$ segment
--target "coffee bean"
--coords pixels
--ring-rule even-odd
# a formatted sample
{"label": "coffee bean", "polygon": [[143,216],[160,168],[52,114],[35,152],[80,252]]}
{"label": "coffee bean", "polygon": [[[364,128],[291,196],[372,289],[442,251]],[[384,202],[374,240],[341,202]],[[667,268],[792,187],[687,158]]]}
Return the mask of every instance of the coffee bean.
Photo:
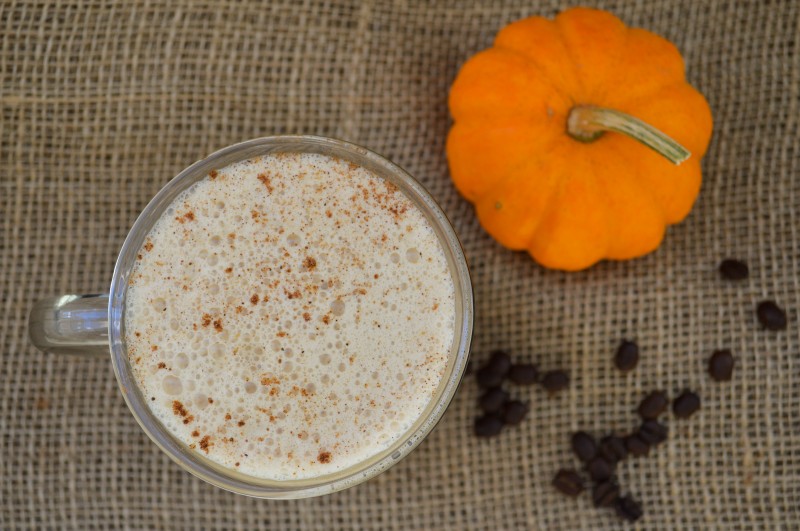
{"label": "coffee bean", "polygon": [[560,469],[554,478],[552,483],[555,488],[567,496],[576,497],[584,490],[583,480],[576,471],[567,469]]}
{"label": "coffee bean", "polygon": [[633,434],[625,437],[625,445],[628,452],[635,457],[640,457],[648,455],[650,448],[647,442],[642,439],[638,434]]}
{"label": "coffee bean", "polygon": [[643,399],[638,408],[639,415],[645,419],[654,419],[656,418],[665,411],[668,405],[668,401],[665,393],[661,391],[654,391]]}
{"label": "coffee bean", "polygon": [[719,271],[722,277],[727,280],[741,280],[746,279],[749,275],[749,269],[745,262],[733,259],[724,259],[719,265]]}
{"label": "coffee bean", "polygon": [[498,435],[501,431],[503,427],[503,422],[501,418],[494,414],[489,414],[476,418],[474,426],[474,434],[479,437],[492,437]]}
{"label": "coffee bean", "polygon": [[757,315],[758,319],[764,328],[774,331],[785,330],[787,327],[787,317],[785,311],[778,307],[775,302],[769,300],[759,303],[757,309]]}
{"label": "coffee bean", "polygon": [[731,380],[734,366],[734,359],[730,350],[726,349],[715,351],[710,358],[708,370],[711,377],[717,381],[727,381]]}
{"label": "coffee bean", "polygon": [[477,381],[480,386],[486,388],[499,386],[507,374],[511,366],[511,360],[508,354],[502,351],[494,351],[492,354],[488,363],[478,370],[477,375]]}
{"label": "coffee bean", "polygon": [[642,423],[638,432],[638,437],[648,444],[652,446],[658,445],[667,439],[668,431],[666,426],[654,420],[647,420]]}
{"label": "coffee bean", "polygon": [[601,482],[610,478],[613,473],[614,468],[613,465],[601,457],[596,457],[590,461],[587,466],[587,470],[594,481]]}
{"label": "coffee bean", "polygon": [[529,405],[517,400],[513,400],[506,403],[503,409],[503,421],[508,425],[515,425],[520,423],[526,416],[529,410]]}
{"label": "coffee bean", "polygon": [[597,452],[597,446],[593,437],[585,432],[581,431],[573,434],[571,440],[572,449],[579,459],[584,462],[589,462],[594,458]]}
{"label": "coffee bean", "polygon": [[545,373],[542,379],[541,384],[548,392],[552,394],[567,388],[569,383],[569,377],[566,372],[559,370],[556,370]]}
{"label": "coffee bean", "polygon": [[609,480],[596,484],[593,490],[592,496],[595,507],[609,507],[613,505],[619,497],[620,491],[619,487],[613,480]]}
{"label": "coffee bean", "polygon": [[643,516],[643,512],[639,504],[629,497],[622,497],[617,499],[615,507],[619,516],[627,521],[634,522],[638,520]]}
{"label": "coffee bean", "polygon": [[511,366],[508,375],[508,377],[513,383],[521,385],[530,385],[534,383],[538,380],[538,371],[535,365],[531,364],[516,364]]}
{"label": "coffee bean", "polygon": [[494,387],[489,389],[483,393],[479,400],[479,405],[482,410],[487,413],[493,413],[499,411],[510,398],[509,393],[499,387]]}
{"label": "coffee bean", "polygon": [[683,419],[691,417],[694,413],[700,409],[701,402],[699,396],[693,392],[687,390],[685,391],[673,401],[672,408],[675,417]]}
{"label": "coffee bean", "polygon": [[615,365],[621,372],[628,372],[632,370],[637,366],[639,359],[639,348],[637,344],[631,341],[626,340],[621,343],[617,350],[614,360]]}
{"label": "coffee bean", "polygon": [[599,454],[608,461],[616,463],[627,457],[628,451],[625,445],[625,442],[622,438],[611,435],[603,438],[600,443]]}

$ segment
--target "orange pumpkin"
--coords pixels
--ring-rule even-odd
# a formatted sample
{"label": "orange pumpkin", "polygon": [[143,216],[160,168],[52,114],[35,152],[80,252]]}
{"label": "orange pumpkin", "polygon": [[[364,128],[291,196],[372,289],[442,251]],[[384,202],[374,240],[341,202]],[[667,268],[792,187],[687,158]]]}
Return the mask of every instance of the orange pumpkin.
{"label": "orange pumpkin", "polygon": [[448,102],[454,122],[447,139],[447,153],[452,179],[462,195],[474,204],[482,226],[505,247],[527,251],[543,266],[565,270],[581,270],[603,259],[628,259],[649,253],[660,245],[667,225],[683,220],[691,209],[701,186],[701,162],[712,132],[712,117],[706,99],[685,81],[684,64],[676,47],[661,37],[641,29],[629,28],[608,12],[576,7],[559,14],[553,21],[536,16],[515,22],[499,31],[493,46],[466,61],[453,84]]}

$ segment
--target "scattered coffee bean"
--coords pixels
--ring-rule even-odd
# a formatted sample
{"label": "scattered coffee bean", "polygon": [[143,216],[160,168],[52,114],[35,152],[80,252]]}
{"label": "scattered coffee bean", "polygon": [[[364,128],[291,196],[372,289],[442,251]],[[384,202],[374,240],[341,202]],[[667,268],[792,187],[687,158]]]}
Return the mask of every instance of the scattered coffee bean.
{"label": "scattered coffee bean", "polygon": [[730,350],[726,349],[715,351],[710,358],[708,370],[711,377],[717,381],[727,381],[731,380],[734,366],[734,359]]}
{"label": "scattered coffee bean", "polygon": [[498,416],[494,414],[489,414],[476,418],[474,426],[474,432],[477,437],[492,437],[498,435],[501,431],[503,427],[503,420]]}
{"label": "scattered coffee bean", "polygon": [[508,425],[515,425],[520,423],[526,416],[529,410],[529,405],[517,400],[513,400],[506,403],[503,409],[503,421]]}
{"label": "scattered coffee bean", "polygon": [[631,341],[624,340],[620,345],[617,350],[614,360],[615,365],[621,372],[628,372],[632,370],[637,366],[639,359],[639,348],[637,344]]}
{"label": "scattered coffee bean", "polygon": [[558,472],[552,482],[553,486],[562,493],[568,496],[575,497],[584,490],[584,486],[583,481],[580,476],[576,471],[567,469],[561,469]]}
{"label": "scattered coffee bean", "polygon": [[618,515],[622,518],[631,522],[635,522],[641,518],[643,514],[641,507],[639,504],[629,497],[622,497],[617,499],[616,504],[616,508]]}
{"label": "scattered coffee bean", "polygon": [[597,446],[593,437],[585,432],[581,431],[573,434],[571,439],[572,449],[579,459],[584,462],[589,462],[596,456],[597,450]]}
{"label": "scattered coffee bean", "polygon": [[654,391],[643,399],[638,408],[639,415],[645,419],[654,419],[656,418],[665,411],[668,405],[668,401],[665,393],[661,391]]}
{"label": "scattered coffee bean", "polygon": [[499,387],[493,387],[484,392],[484,393],[479,400],[479,405],[482,410],[487,413],[494,413],[500,410],[503,406],[510,398],[509,393]]}
{"label": "scattered coffee bean", "polygon": [[477,381],[480,386],[486,388],[499,386],[507,374],[511,366],[511,360],[508,354],[503,351],[494,351],[488,363],[478,370],[477,375]]}
{"label": "scattered coffee bean", "polygon": [[742,280],[748,278],[749,274],[749,269],[745,262],[733,259],[724,259],[719,266],[719,271],[722,277],[727,280]]}
{"label": "scattered coffee bean", "polygon": [[641,426],[638,433],[639,438],[651,446],[657,445],[663,442],[667,439],[668,431],[666,426],[654,420],[645,420]]}
{"label": "scattered coffee bean", "polygon": [[614,468],[613,465],[601,457],[596,457],[590,461],[587,466],[587,470],[594,481],[601,482],[610,478],[613,473]]}
{"label": "scattered coffee bean", "polygon": [[699,410],[701,404],[700,397],[695,393],[687,390],[685,391],[673,401],[672,408],[674,414],[676,418],[685,419],[691,417],[695,412]]}
{"label": "scattered coffee bean", "polygon": [[638,434],[633,434],[625,437],[625,445],[628,452],[635,457],[639,457],[646,456],[649,452],[650,448],[647,442],[642,439]]}
{"label": "scattered coffee bean", "polygon": [[785,311],[778,307],[775,302],[769,300],[758,303],[757,312],[758,319],[764,328],[775,331],[785,330],[787,326],[787,317]]}
{"label": "scattered coffee bean", "polygon": [[535,365],[525,363],[527,364],[516,364],[512,365],[509,371],[508,376],[513,383],[521,385],[530,385],[534,383],[538,380],[538,371]]}
{"label": "scattered coffee bean", "polygon": [[569,377],[566,372],[559,370],[556,370],[545,373],[542,379],[541,384],[546,390],[552,394],[567,388],[569,383]]}
{"label": "scattered coffee bean", "polygon": [[604,438],[600,441],[599,453],[603,458],[610,462],[616,463],[627,457],[628,451],[625,445],[625,441],[619,437],[611,435]]}
{"label": "scattered coffee bean", "polygon": [[619,497],[620,491],[619,487],[613,480],[609,480],[596,484],[593,490],[593,502],[596,507],[609,507],[613,505]]}

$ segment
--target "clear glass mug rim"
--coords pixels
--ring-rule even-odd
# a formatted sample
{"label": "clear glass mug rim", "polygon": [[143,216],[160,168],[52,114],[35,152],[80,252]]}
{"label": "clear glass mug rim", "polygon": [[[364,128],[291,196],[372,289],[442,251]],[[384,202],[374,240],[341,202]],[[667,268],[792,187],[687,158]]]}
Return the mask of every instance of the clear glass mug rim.
{"label": "clear glass mug rim", "polygon": [[[249,496],[272,499],[309,497],[336,492],[363,482],[383,472],[411,452],[431,431],[441,418],[459,386],[469,355],[474,313],[472,288],[468,269],[461,245],[449,221],[437,203],[422,185],[396,164],[365,148],[345,141],[310,135],[281,135],[253,139],[223,148],[186,168],[164,186],[151,200],[135,221],[124,242],[115,265],[108,304],[108,340],[113,367],[122,394],[135,419],[153,442],[183,469],[205,481],[225,490]],[[214,169],[255,156],[260,152],[319,152],[338,156],[369,168],[398,185],[425,214],[437,234],[447,257],[456,290],[456,320],[454,332],[454,345],[445,375],[434,398],[415,424],[389,448],[358,464],[338,472],[310,479],[278,481],[260,479],[233,471],[206,459],[177,440],[155,419],[141,394],[131,373],[124,342],[124,305],[129,273],[144,238],[176,195]]]}

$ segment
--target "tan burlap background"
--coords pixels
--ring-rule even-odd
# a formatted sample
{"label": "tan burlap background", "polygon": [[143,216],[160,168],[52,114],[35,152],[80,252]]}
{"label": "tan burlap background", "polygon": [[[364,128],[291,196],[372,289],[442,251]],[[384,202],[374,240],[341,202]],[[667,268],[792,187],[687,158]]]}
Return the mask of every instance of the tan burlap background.
{"label": "tan burlap background", "polygon": [[[557,468],[575,463],[568,449],[569,432],[582,428],[596,433],[634,428],[636,402],[650,389],[698,389],[705,406],[692,421],[670,421],[670,439],[647,459],[629,460],[620,468],[620,481],[646,508],[639,528],[768,529],[800,527],[800,216],[800,6],[796,1],[622,0],[597,3],[633,25],[646,27],[673,40],[685,55],[690,80],[707,95],[715,116],[715,134],[706,158],[704,188],[689,221],[671,229],[659,252],[634,262],[605,263],[577,275],[542,270],[525,256],[499,248],[479,227],[470,207],[450,186],[443,146],[448,124],[446,93],[459,65],[471,54],[488,46],[498,27],[530,14],[551,15],[573,2],[524,0],[513,2],[342,2],[329,0],[165,2],[3,2],[0,6],[0,336],[0,528],[537,529],[615,529],[622,525],[611,512],[593,509],[586,494],[577,501],[563,499],[549,484]],[[404,166],[430,189],[454,222],[472,266],[477,308],[473,360],[482,362],[491,348],[508,347],[517,357],[570,370],[574,382],[566,393],[550,400],[537,388],[518,393],[532,400],[532,415],[523,425],[487,442],[470,434],[479,389],[469,377],[439,427],[417,451],[383,476],[351,490],[319,499],[283,502],[250,499],[220,491],[181,471],[145,437],[123,403],[107,359],[62,359],[35,351],[26,336],[27,313],[35,299],[63,292],[106,291],[120,243],[140,210],[168,179],[200,156],[236,141],[283,132],[306,132],[343,138],[374,148]],[[739,364],[731,384],[714,384],[703,370],[708,353],[719,346],[733,348]],[[753,315],[756,302],[769,296],[788,309],[788,332],[762,332]],[[611,367],[612,352],[622,336],[637,338],[644,352],[639,368],[626,377]],[[723,256],[743,257],[751,265],[751,279],[737,286],[719,280],[714,267]]]}

